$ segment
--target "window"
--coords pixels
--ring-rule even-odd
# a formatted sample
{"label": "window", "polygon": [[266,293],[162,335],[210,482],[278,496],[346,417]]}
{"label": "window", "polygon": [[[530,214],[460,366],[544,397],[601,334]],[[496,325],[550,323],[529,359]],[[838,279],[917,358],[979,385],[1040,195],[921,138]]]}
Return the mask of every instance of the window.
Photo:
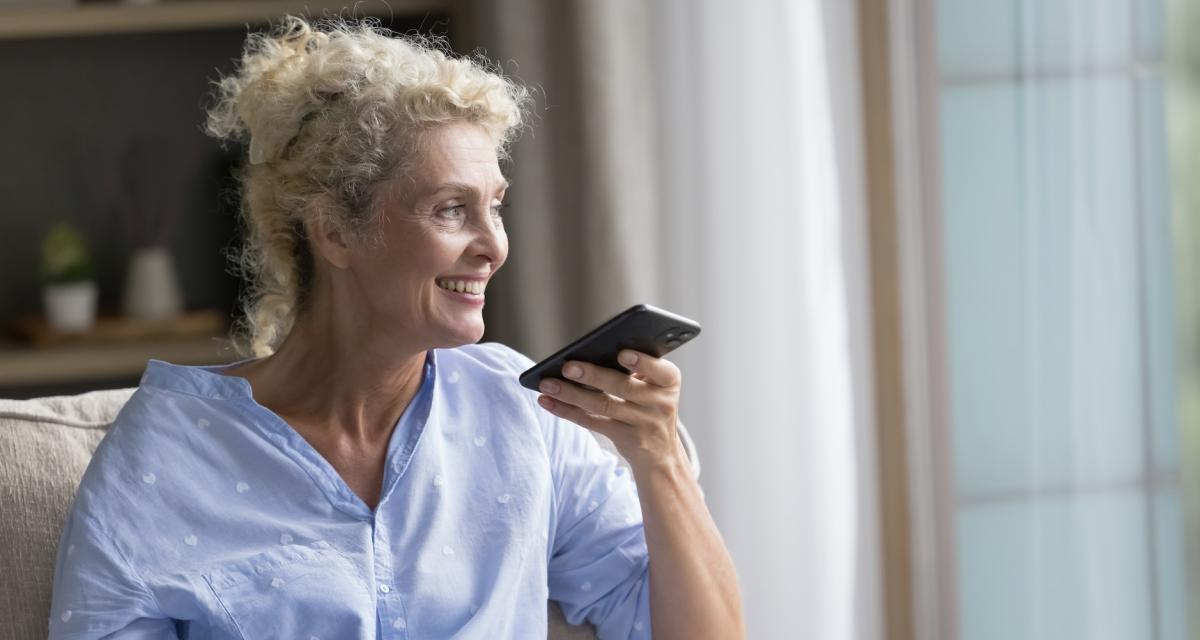
{"label": "window", "polygon": [[920,168],[908,176],[923,186],[899,218],[922,243],[901,243],[909,253],[907,278],[919,278],[924,295],[904,303],[918,306],[923,339],[914,343],[932,372],[909,393],[925,394],[931,409],[910,419],[913,480],[917,637],[977,640],[992,638],[1188,638],[1185,529],[1180,430],[1181,335],[1182,248],[1172,216],[1167,100],[1169,93],[1164,0],[915,0],[891,4],[903,32],[892,48],[911,57],[909,88],[917,112],[907,119],[899,106],[897,129],[917,132],[906,150]]}

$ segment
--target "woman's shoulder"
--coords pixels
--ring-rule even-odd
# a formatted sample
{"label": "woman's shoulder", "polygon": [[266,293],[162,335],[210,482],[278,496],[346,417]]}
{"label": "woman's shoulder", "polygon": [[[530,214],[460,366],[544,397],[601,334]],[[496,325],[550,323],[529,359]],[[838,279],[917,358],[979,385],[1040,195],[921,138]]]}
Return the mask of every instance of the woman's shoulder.
{"label": "woman's shoulder", "polygon": [[179,469],[186,467],[196,458],[198,436],[237,422],[239,418],[227,400],[216,396],[205,396],[167,384],[150,374],[149,370],[121,408],[91,458],[79,485],[78,500],[94,508],[113,502],[123,504],[130,493],[130,487],[155,486],[168,467]]}
{"label": "woman's shoulder", "polygon": [[541,411],[536,402],[537,393],[522,386],[518,376],[535,362],[515,349],[501,343],[489,342],[472,344],[438,352],[437,375],[442,395],[447,401],[465,411],[466,407],[485,408],[495,420],[502,414],[531,425],[542,423]]}
{"label": "woman's shoulder", "polygon": [[492,411],[500,411],[502,406],[518,406],[522,408],[522,418],[529,418],[529,424],[538,426],[544,444],[551,449],[574,450],[594,444],[595,440],[587,430],[571,422],[555,417],[537,404],[538,393],[519,384],[519,375],[536,363],[517,350],[500,343],[490,342],[472,344],[453,349],[453,361],[439,360],[439,368],[444,361],[448,371],[439,374],[439,378],[451,382],[450,387],[462,388],[460,371],[467,370],[473,371],[472,380],[477,382],[469,392],[471,398],[476,399],[482,395],[487,398]]}
{"label": "woman's shoulder", "polygon": [[161,377],[152,377],[149,370],[116,416],[104,441],[111,444],[123,443],[127,445],[150,440],[162,445],[180,444],[179,432],[205,428],[214,421],[214,416],[234,413],[229,402],[235,398],[231,394],[209,393],[198,393],[196,389],[182,387],[178,384],[164,384]]}

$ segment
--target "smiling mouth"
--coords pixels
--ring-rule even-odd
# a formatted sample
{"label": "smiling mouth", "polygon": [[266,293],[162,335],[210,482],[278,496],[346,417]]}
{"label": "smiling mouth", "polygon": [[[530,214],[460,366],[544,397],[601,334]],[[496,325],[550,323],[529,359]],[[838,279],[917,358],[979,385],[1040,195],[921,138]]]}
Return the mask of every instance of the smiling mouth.
{"label": "smiling mouth", "polygon": [[482,296],[486,288],[486,282],[482,281],[441,280],[436,281],[438,287],[446,290],[460,293],[464,293]]}

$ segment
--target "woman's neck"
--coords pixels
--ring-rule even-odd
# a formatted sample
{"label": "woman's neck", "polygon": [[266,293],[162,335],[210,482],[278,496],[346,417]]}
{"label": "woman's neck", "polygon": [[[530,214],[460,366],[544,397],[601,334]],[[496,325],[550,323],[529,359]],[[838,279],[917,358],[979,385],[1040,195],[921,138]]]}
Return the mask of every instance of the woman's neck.
{"label": "woman's neck", "polygon": [[274,355],[225,371],[249,380],[256,401],[295,425],[301,423],[320,432],[321,436],[354,445],[386,444],[397,421],[420,388],[426,355],[425,350],[402,353],[391,344],[389,350],[371,346],[364,335],[338,330],[324,322],[301,315]]}

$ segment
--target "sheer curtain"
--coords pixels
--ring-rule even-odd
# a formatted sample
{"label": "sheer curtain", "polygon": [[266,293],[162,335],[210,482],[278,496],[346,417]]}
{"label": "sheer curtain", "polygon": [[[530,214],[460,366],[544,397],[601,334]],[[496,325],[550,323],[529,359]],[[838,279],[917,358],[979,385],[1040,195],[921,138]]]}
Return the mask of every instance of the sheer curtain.
{"label": "sheer curtain", "polygon": [[707,501],[738,566],[751,638],[872,638],[881,636],[867,335],[855,3],[814,0],[608,2],[507,0],[480,7],[480,41],[507,69],[543,90],[541,119],[514,152],[511,273],[490,305],[489,332],[536,357],[545,356],[564,340],[633,302],[652,302],[700,320],[703,335],[671,357],[685,372],[682,414],[700,450]]}
{"label": "sheer curtain", "polygon": [[663,84],[660,93],[662,192],[660,209],[666,261],[664,297],[706,321],[706,348],[680,355],[693,386],[685,410],[706,460],[709,499],[741,570],[752,637],[872,638],[876,631],[873,454],[860,426],[869,424],[865,390],[865,355],[855,350],[864,337],[861,175],[858,141],[857,70],[852,2],[679,3],[661,5],[658,57]]}

